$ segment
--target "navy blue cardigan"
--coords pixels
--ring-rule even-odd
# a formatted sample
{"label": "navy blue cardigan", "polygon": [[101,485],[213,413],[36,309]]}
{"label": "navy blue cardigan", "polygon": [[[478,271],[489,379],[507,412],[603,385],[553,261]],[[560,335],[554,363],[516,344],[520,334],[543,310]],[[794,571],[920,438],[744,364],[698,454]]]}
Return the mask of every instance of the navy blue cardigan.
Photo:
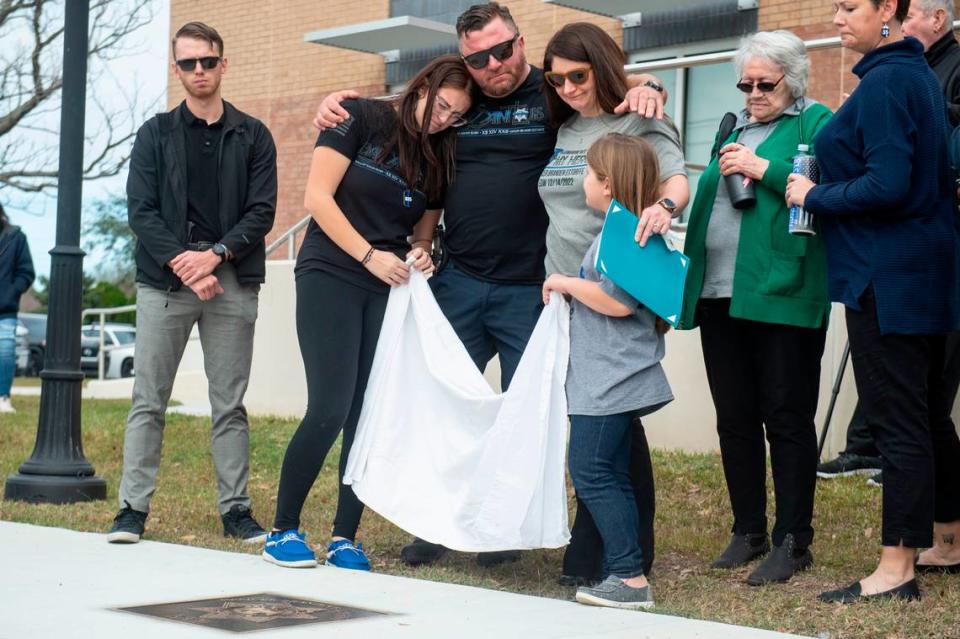
{"label": "navy blue cardigan", "polygon": [[0,319],[16,316],[21,295],[30,287],[34,279],[34,270],[29,249],[25,235],[15,226],[10,225],[0,233]]}
{"label": "navy blue cardigan", "polygon": [[873,285],[881,333],[935,334],[954,330],[960,322],[960,297],[958,293],[958,238],[955,226],[953,184],[947,156],[948,128],[942,91],[924,57],[922,43],[912,38],[877,48],[864,56],[852,70],[862,82],[814,139],[821,172],[821,184],[809,191],[804,205],[817,216],[827,246],[829,299],[859,310],[859,298],[869,285]]}

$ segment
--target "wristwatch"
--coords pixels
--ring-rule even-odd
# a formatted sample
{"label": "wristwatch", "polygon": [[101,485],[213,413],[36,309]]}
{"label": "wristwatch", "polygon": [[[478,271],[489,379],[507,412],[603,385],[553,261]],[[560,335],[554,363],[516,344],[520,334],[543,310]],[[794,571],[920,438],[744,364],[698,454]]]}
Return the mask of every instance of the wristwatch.
{"label": "wristwatch", "polygon": [[652,80],[648,80],[643,83],[643,87],[644,86],[651,88],[659,93],[663,93],[665,89],[663,85],[659,83]]}
{"label": "wristwatch", "polygon": [[221,263],[226,262],[228,257],[228,249],[224,244],[220,243],[215,243],[212,248],[213,253],[221,258]]}
{"label": "wristwatch", "polygon": [[662,198],[655,203],[659,205],[669,212],[672,218],[677,218],[677,206],[674,201],[668,198]]}

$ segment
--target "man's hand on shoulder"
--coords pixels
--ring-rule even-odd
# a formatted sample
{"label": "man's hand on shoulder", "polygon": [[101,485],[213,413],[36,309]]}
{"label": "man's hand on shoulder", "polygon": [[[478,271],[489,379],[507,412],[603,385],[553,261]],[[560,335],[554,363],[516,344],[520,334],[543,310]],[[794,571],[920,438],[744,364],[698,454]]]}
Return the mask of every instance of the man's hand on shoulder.
{"label": "man's hand on shoulder", "polygon": [[355,99],[361,97],[359,93],[353,90],[342,90],[330,94],[325,97],[321,103],[314,118],[313,123],[316,128],[322,130],[335,127],[340,123],[349,118],[350,114],[341,106],[341,102],[348,99]]}
{"label": "man's hand on shoulder", "polygon": [[635,112],[642,117],[649,118],[664,119],[664,108],[667,98],[667,92],[658,78],[649,74],[628,75],[628,84],[629,88],[623,102],[616,106],[614,112],[620,114]]}
{"label": "man's hand on shoulder", "polygon": [[182,280],[184,284],[192,288],[195,283],[212,274],[216,267],[220,265],[223,260],[211,250],[201,251],[193,251],[187,250],[178,255],[169,262],[169,266],[173,269],[175,275]]}

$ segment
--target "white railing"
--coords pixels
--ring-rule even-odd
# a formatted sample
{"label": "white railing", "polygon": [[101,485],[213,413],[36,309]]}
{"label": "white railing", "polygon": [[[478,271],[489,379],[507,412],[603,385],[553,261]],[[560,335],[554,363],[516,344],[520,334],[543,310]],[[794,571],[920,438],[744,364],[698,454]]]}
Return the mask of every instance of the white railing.
{"label": "white railing", "polygon": [[[135,311],[137,305],[127,305],[127,306],[108,308],[95,308],[83,310],[81,317],[81,327],[85,318],[94,315],[99,316],[99,338],[98,361],[98,380],[104,380],[104,360],[105,346],[104,342],[105,336],[105,316]],[[109,350],[113,350],[119,347],[118,345],[111,345]]]}
{"label": "white railing", "polygon": [[308,214],[266,247],[266,256],[270,255],[285,243],[287,244],[287,259],[292,260],[296,258],[296,236],[309,222],[312,217]]}

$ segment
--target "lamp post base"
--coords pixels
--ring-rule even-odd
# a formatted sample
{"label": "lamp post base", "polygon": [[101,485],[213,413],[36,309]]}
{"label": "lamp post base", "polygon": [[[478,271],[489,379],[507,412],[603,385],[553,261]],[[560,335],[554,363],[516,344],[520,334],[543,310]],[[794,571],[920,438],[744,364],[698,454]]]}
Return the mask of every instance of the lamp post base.
{"label": "lamp post base", "polygon": [[16,473],[8,476],[5,487],[4,500],[22,501],[38,503],[64,504],[89,501],[106,500],[106,482],[101,476],[89,476],[81,477],[69,476],[35,475]]}

